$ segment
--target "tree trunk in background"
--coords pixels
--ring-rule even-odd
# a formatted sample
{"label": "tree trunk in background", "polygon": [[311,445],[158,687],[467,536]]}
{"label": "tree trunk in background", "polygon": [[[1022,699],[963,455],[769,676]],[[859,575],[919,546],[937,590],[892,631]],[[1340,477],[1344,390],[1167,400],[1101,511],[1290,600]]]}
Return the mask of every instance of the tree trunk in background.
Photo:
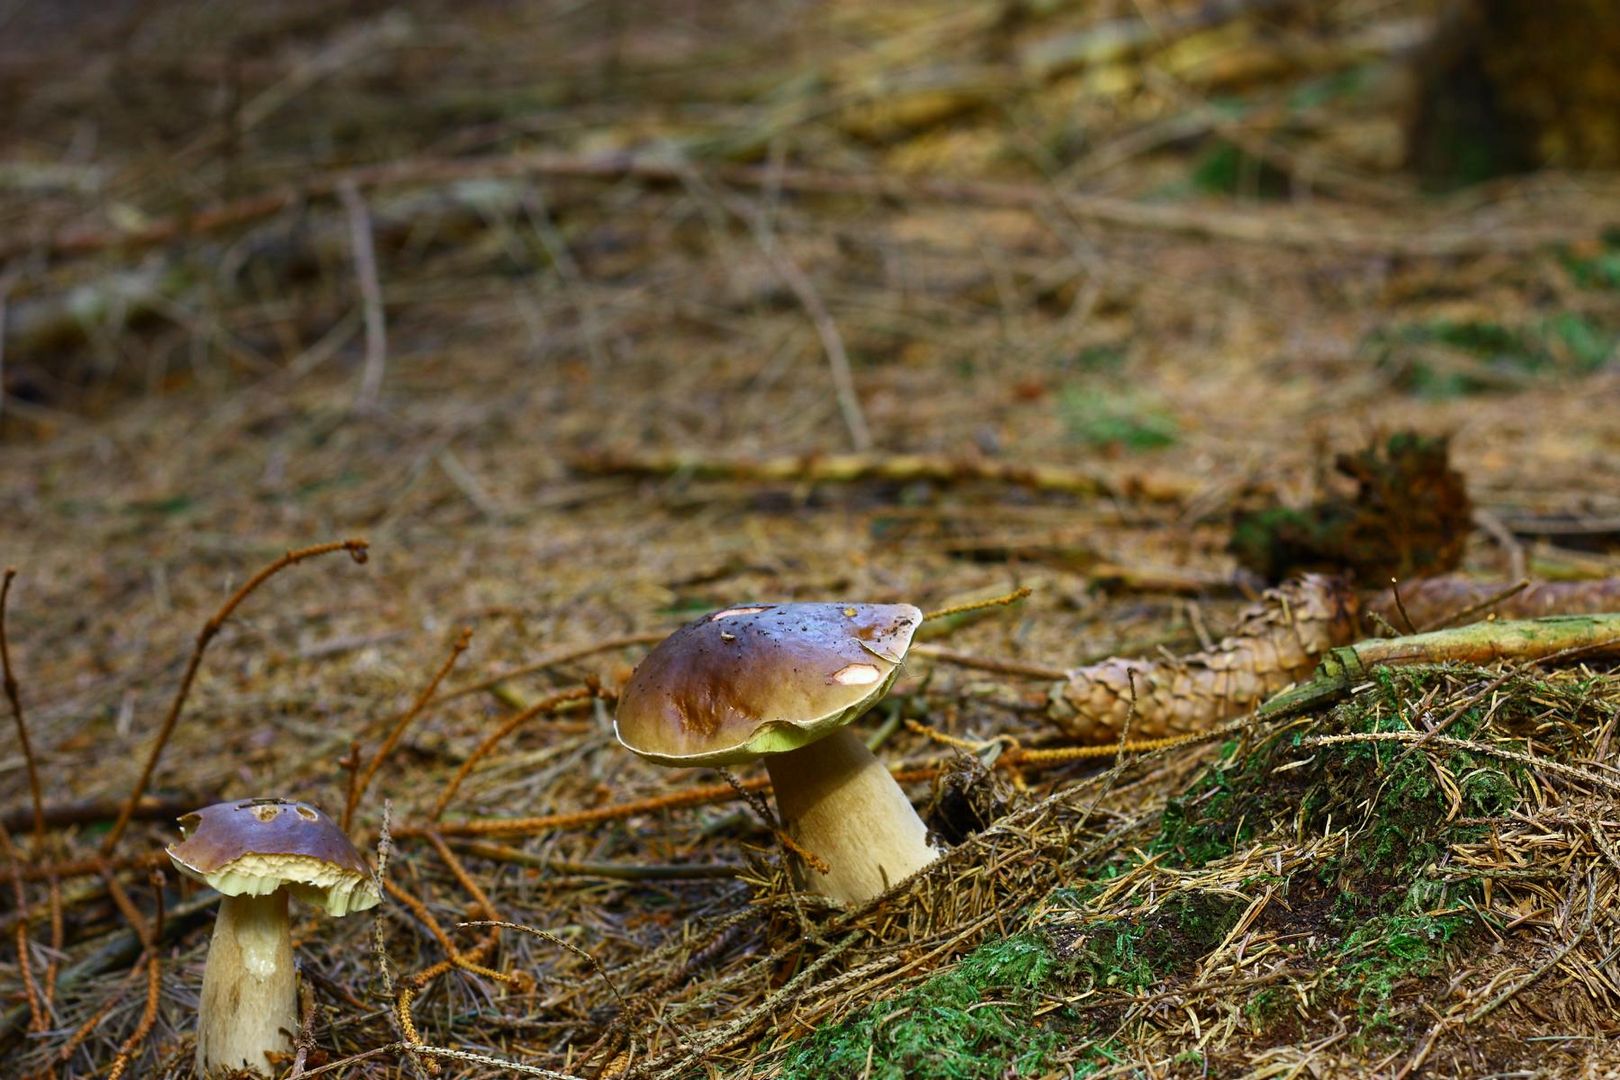
{"label": "tree trunk in background", "polygon": [[1408,134],[1408,161],[1430,186],[1446,187],[1546,166],[1575,169],[1620,168],[1620,6],[1613,0],[1451,0],[1443,8],[1431,39],[1416,58],[1416,98]]}

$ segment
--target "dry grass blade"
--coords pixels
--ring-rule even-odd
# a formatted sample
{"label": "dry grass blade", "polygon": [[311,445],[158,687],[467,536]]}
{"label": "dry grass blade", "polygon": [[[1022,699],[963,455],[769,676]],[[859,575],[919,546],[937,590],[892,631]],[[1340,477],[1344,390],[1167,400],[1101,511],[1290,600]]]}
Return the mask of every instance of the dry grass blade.
{"label": "dry grass blade", "polygon": [[365,356],[360,383],[355,396],[355,408],[363,413],[377,407],[385,374],[388,348],[382,292],[379,280],[371,220],[359,188],[350,180],[338,184],[337,193],[348,218],[353,261],[364,313],[365,341]]}
{"label": "dry grass blade", "polygon": [[753,206],[736,199],[729,199],[726,205],[746,221],[757,243],[776,273],[794,294],[812,323],[823,348],[840,413],[848,432],[851,446],[856,453],[866,453],[872,448],[872,437],[860,402],[843,336],[814,283],[778,242],[765,216]]}

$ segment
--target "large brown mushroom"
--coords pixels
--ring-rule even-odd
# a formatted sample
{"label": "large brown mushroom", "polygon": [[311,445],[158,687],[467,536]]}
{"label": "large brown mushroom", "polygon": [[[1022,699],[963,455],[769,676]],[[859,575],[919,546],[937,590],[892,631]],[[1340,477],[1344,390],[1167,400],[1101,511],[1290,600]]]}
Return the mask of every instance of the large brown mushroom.
{"label": "large brown mushroom", "polygon": [[313,806],[281,799],[256,799],[211,805],[179,819],[184,839],[167,850],[176,868],[220,891],[222,898],[207,959],[199,1008],[196,1070],[203,1077],[244,1070],[267,1076],[273,1074],[267,1054],[290,1052],[298,1023],[296,979],[288,913],[288,895],[294,895],[334,916],[373,907],[381,897],[362,856],[339,827]]}
{"label": "large brown mushroom", "polygon": [[714,766],[736,764],[763,756],[786,832],[830,867],[826,874],[806,867],[804,884],[836,900],[855,904],[876,896],[937,858],[922,822],[888,770],[846,726],[882,698],[894,681],[922,616],[912,605],[792,603],[741,605],[705,615],[668,636],[639,664],[619,698],[615,728],[622,745],[643,757],[667,766]]}

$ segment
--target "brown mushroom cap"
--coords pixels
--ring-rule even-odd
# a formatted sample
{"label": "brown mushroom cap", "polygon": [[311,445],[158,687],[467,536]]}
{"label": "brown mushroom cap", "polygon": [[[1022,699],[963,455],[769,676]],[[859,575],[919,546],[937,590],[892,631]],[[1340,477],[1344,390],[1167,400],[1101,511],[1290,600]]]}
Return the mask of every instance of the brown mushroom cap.
{"label": "brown mushroom cap", "polygon": [[308,804],[280,799],[255,799],[210,805],[178,819],[184,839],[166,849],[176,868],[229,896],[264,896],[284,886],[303,901],[323,908],[331,916],[373,907],[381,899],[369,868],[346,834],[327,816]]}
{"label": "brown mushroom cap", "polygon": [[635,753],[661,764],[681,766],[732,764],[807,745],[856,718],[885,694],[896,677],[923,614],[914,606],[901,604],[788,603],[739,605],[706,615],[675,631],[651,651],[634,672],[619,699],[614,727],[620,742]]}

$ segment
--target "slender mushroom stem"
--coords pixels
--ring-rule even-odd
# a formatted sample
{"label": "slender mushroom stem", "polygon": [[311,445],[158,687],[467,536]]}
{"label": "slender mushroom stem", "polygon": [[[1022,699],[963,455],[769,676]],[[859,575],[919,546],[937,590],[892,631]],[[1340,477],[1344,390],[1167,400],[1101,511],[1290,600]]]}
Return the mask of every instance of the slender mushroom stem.
{"label": "slender mushroom stem", "polygon": [[848,728],[841,728],[816,742],[788,752],[764,756],[784,828],[793,839],[824,860],[831,869],[827,875],[803,867],[805,886],[848,905],[867,901],[932,862],[938,854],[927,842],[926,828],[890,772]]}
{"label": "slender mushroom stem", "polygon": [[208,1077],[245,1068],[261,1075],[273,1075],[266,1053],[291,1053],[298,1024],[295,968],[290,933],[287,890],[283,888],[262,896],[225,896],[221,902],[208,955],[199,1007],[197,1069],[200,1076]]}

